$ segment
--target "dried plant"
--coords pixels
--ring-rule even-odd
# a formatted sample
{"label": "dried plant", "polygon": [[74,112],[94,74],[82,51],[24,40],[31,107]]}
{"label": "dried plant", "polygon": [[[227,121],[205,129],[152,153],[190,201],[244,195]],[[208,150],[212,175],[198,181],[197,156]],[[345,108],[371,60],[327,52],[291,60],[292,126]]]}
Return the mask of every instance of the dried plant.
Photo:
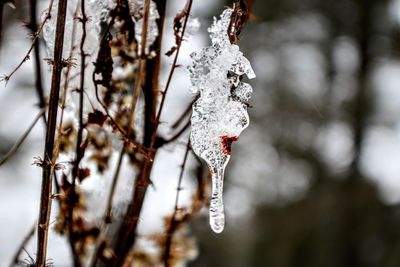
{"label": "dried plant", "polygon": [[[39,119],[43,118],[46,128],[45,148],[43,157],[36,157],[33,163],[43,170],[40,209],[37,227],[38,232],[36,258],[29,255],[24,266],[52,266],[46,256],[50,222],[51,205],[53,201],[58,204],[57,219],[53,227],[58,234],[65,235],[69,243],[74,266],[135,266],[140,262],[144,267],[159,264],[174,266],[194,257],[197,253],[192,238],[187,230],[187,223],[207,204],[209,179],[204,172],[201,162],[197,161],[198,168],[197,177],[198,185],[189,207],[179,207],[179,198],[188,158],[191,153],[191,144],[187,142],[178,182],[175,205],[172,215],[165,217],[165,231],[149,236],[139,236],[137,230],[146,193],[152,184],[151,173],[160,148],[176,141],[185,134],[190,125],[191,106],[198,98],[196,97],[171,126],[171,136],[161,136],[159,129],[166,100],[178,63],[181,47],[184,42],[192,7],[193,0],[187,0],[183,10],[178,12],[173,23],[175,45],[164,55],[160,54],[167,1],[155,0],[105,0],[101,1],[83,0],[68,0],[49,1],[49,7],[38,27],[36,15],[36,0],[30,0],[30,29],[32,33],[32,44],[25,56],[13,71],[2,79],[7,83],[34,52],[36,79],[35,83],[39,102],[40,112],[21,138],[0,163],[4,163],[19,147]],[[101,222],[87,220],[87,214],[91,212],[81,185],[87,180],[107,174],[113,172],[107,197]],[[132,195],[124,214],[118,216],[113,212],[114,202],[120,175],[125,163],[135,174]],[[236,44],[242,27],[248,16],[246,2],[242,0],[234,2],[234,9],[229,9],[230,22],[225,31],[232,44]],[[49,66],[52,70],[50,93],[47,99],[43,83],[39,38],[42,34],[47,48]],[[160,84],[160,64],[165,56],[173,57],[164,88]],[[155,256],[135,246],[138,239],[151,240],[161,252]],[[17,264],[26,243],[34,235],[31,230],[14,257],[13,264]],[[230,153],[230,145],[234,138],[223,140],[225,149]]]}

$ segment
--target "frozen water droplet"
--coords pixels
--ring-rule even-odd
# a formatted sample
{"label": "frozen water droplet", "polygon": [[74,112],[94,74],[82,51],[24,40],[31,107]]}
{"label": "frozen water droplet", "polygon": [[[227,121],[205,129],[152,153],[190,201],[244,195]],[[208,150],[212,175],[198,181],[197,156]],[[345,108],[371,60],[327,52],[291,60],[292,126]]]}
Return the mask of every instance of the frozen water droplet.
{"label": "frozen water droplet", "polygon": [[200,92],[200,97],[193,105],[193,111],[191,119],[192,128],[190,137],[193,150],[197,155],[206,161],[212,175],[212,196],[210,204],[210,225],[214,232],[218,233],[222,232],[225,223],[223,201],[223,188],[224,170],[230,158],[231,150],[231,145],[249,124],[249,117],[247,111],[247,104],[253,91],[249,84],[241,82],[241,76],[247,75],[249,79],[256,77],[249,62],[240,51],[238,46],[230,43],[227,30],[233,9],[225,9],[219,19],[214,18],[214,23],[209,29],[212,45],[197,52],[191,54],[192,63],[188,68],[191,83],[190,92]]}

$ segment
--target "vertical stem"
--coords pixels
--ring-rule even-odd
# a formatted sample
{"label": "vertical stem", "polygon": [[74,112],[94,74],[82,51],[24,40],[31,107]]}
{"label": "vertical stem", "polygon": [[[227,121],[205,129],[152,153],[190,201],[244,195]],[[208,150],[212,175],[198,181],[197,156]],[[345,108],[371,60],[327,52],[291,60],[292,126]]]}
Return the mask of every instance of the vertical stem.
{"label": "vertical stem", "polygon": [[179,57],[180,50],[185,32],[191,9],[193,1],[194,0],[188,0],[186,4],[187,6],[185,7],[186,11],[186,14],[182,29],[181,38],[181,39],[177,47],[177,49],[172,65],[171,69],[168,76],[167,81],[164,92],[163,92],[159,109],[157,113],[154,132],[153,131],[152,142],[151,147],[153,147],[155,143],[156,139],[157,130],[164,105],[166,96],[174,73],[177,65],[178,55]]}
{"label": "vertical stem", "polygon": [[75,189],[76,185],[76,179],[78,175],[79,171],[79,164],[83,156],[83,152],[81,148],[82,138],[84,126],[83,117],[84,95],[85,64],[85,59],[86,55],[84,50],[84,46],[86,38],[86,27],[87,17],[85,11],[85,0],[81,0],[81,16],[80,20],[82,24],[82,35],[80,45],[81,64],[80,73],[79,101],[79,126],[77,134],[77,138],[74,165],[72,171],[72,182],[71,191],[69,195],[69,204],[68,225],[69,239],[71,250],[73,256],[74,266],[78,267],[82,266],[78,252],[76,251],[75,244],[76,239],[74,233],[73,224],[74,226],[73,216],[73,212],[77,197]]}
{"label": "vertical stem", "polygon": [[54,53],[54,57],[49,104],[47,129],[46,136],[44,154],[43,158],[44,162],[42,177],[42,183],[39,216],[38,227],[37,250],[37,256],[36,263],[38,267],[44,267],[46,263],[48,232],[51,208],[52,177],[52,173],[54,169],[54,161],[53,154],[55,134],[57,119],[57,115],[59,95],[61,76],[63,65],[62,56],[67,4],[68,0],[60,0],[58,7]]}
{"label": "vertical stem", "polygon": [[178,224],[178,222],[176,218],[178,211],[179,199],[180,191],[182,190],[181,186],[183,178],[185,167],[190,149],[190,137],[187,143],[186,148],[186,149],[181,167],[181,169],[178,181],[176,198],[175,201],[174,210],[171,221],[166,236],[165,248],[163,256],[164,266],[167,267],[171,266],[170,263],[170,259],[172,243],[173,235],[177,228]]}
{"label": "vertical stem", "polygon": [[[114,267],[123,265],[123,263],[131,248],[135,244],[136,238],[136,231],[139,217],[150,180],[150,175],[153,163],[150,159],[145,158],[142,165],[139,173],[136,178],[135,182],[133,198],[124,217],[123,222],[118,230],[116,238],[114,241],[114,250],[116,257],[112,263]],[[165,15],[166,0],[159,0],[157,3],[157,7],[160,17],[158,21],[159,35],[153,45],[153,49],[156,51],[157,55],[154,59],[147,59],[145,72],[146,76],[143,88],[145,105],[145,134],[143,142],[144,146],[152,148],[151,142],[155,129],[155,112],[157,100],[158,81],[160,65],[160,55],[163,27]],[[153,155],[154,156],[156,152],[154,150]],[[142,44],[142,50],[144,47]]]}

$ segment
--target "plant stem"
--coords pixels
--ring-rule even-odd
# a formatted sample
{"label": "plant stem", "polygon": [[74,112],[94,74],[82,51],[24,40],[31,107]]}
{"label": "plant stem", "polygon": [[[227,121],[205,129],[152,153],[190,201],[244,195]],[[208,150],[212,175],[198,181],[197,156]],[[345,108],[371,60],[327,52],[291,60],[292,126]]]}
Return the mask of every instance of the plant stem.
{"label": "plant stem", "polygon": [[44,267],[46,263],[47,244],[49,223],[50,219],[51,207],[52,178],[52,174],[54,170],[54,161],[53,154],[55,134],[57,119],[57,115],[59,96],[61,76],[63,65],[62,57],[66,16],[67,4],[68,0],[60,0],[58,6],[54,52],[54,57],[52,77],[49,103],[48,118],[44,155],[43,159],[44,163],[42,177],[42,183],[40,205],[38,227],[37,250],[36,263],[38,267]]}
{"label": "plant stem", "polygon": [[[45,18],[41,24],[39,28],[34,34],[31,45],[27,52],[23,58],[15,68],[9,74],[2,78],[5,82],[8,82],[12,76],[16,73],[27,60],[29,60],[31,51],[35,48],[35,44],[38,40],[39,36],[42,31],[44,26],[48,19],[50,19],[50,15],[52,10],[53,2],[55,0],[50,0],[50,1],[46,17]],[[0,7],[2,7],[2,4],[0,4]],[[1,33],[1,28],[0,31]]]}
{"label": "plant stem", "polygon": [[112,181],[111,188],[108,197],[102,223],[100,227],[100,234],[96,242],[93,256],[89,265],[87,265],[91,267],[95,267],[99,257],[100,249],[102,244],[105,239],[107,233],[108,227],[112,221],[112,206],[113,198],[118,181],[123,159],[125,154],[125,148],[123,147],[120,152],[117,164]]}
{"label": "plant stem", "polygon": [[190,149],[190,139],[189,139],[186,146],[186,150],[184,156],[178,181],[176,198],[175,201],[174,211],[172,217],[168,230],[166,238],[164,254],[163,253],[163,258],[165,267],[169,267],[170,265],[170,261],[169,261],[171,253],[171,250],[173,235],[176,230],[178,225],[179,225],[179,221],[176,218],[178,212],[179,198],[179,194],[182,189],[181,186],[183,178],[184,171]]}
{"label": "plant stem", "polygon": [[82,35],[80,45],[81,62],[80,75],[79,100],[79,109],[78,113],[79,123],[77,135],[77,140],[76,144],[74,165],[72,171],[72,179],[71,190],[69,193],[69,206],[68,223],[68,227],[69,241],[71,250],[73,257],[74,266],[78,267],[82,266],[79,255],[76,250],[75,245],[75,239],[73,226],[74,224],[73,217],[73,213],[74,207],[76,203],[76,179],[79,172],[79,164],[83,156],[83,152],[81,148],[82,138],[84,126],[83,117],[84,95],[85,64],[85,59],[86,55],[84,50],[84,46],[86,38],[86,27],[87,17],[85,11],[85,0],[80,1],[81,16],[80,21],[82,24]]}
{"label": "plant stem", "polygon": [[[155,114],[157,99],[157,93],[159,86],[158,82],[160,67],[160,55],[162,35],[165,16],[166,0],[158,0],[157,7],[160,18],[157,22],[159,30],[159,35],[155,41],[152,48],[156,53],[156,57],[146,60],[146,74],[143,88],[145,107],[145,121],[143,146],[150,147],[149,151],[152,155],[144,159],[135,181],[133,197],[124,218],[123,222],[117,232],[116,238],[114,241],[114,250],[116,257],[111,266],[122,266],[123,263],[131,248],[135,244],[138,219],[142,207],[147,188],[150,183],[150,175],[153,164],[152,160],[157,152],[152,150],[151,142],[155,126]],[[145,47],[142,44],[142,49]]]}
{"label": "plant stem", "polygon": [[155,129],[153,133],[151,147],[153,147],[155,143],[156,139],[158,124],[159,126],[161,114],[163,109],[167,93],[171,83],[173,75],[177,66],[177,62],[184,35],[185,33],[187,24],[193,1],[194,0],[188,0],[185,7],[186,11],[186,14],[182,29],[181,38],[180,42],[178,44],[174,59],[167,80],[166,86],[161,98],[160,106],[158,112],[157,112]]}

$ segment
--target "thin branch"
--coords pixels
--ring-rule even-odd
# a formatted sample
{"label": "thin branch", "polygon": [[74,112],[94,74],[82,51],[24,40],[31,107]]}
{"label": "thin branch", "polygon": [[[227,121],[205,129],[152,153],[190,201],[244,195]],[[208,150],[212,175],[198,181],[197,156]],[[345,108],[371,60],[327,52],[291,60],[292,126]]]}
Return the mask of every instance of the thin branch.
{"label": "thin branch", "polygon": [[191,114],[193,104],[197,101],[198,97],[195,97],[189,104],[187,107],[184,111],[172,125],[171,128],[176,129],[189,114]]}
{"label": "thin branch", "polygon": [[[153,162],[145,158],[135,181],[133,197],[124,218],[124,220],[117,232],[117,235],[113,243],[114,248],[114,252],[116,256],[110,266],[117,267],[122,266],[132,246],[134,245],[136,237],[136,230],[138,222],[138,217],[142,208],[143,202],[147,188],[150,183],[150,174]],[[146,77],[143,91],[145,100],[145,131],[143,144],[149,148],[149,153],[152,153],[152,159],[156,152],[151,145],[151,139],[155,127],[151,126],[155,123],[154,118],[156,104],[155,90],[158,90],[158,82],[160,62],[160,53],[162,34],[165,17],[165,10],[166,0],[157,1],[157,7],[160,17],[158,21],[159,34],[152,48],[157,52],[155,59],[148,59],[146,70]],[[145,9],[145,13],[143,26],[147,26],[148,14],[149,10]],[[142,35],[142,51],[145,47],[143,42],[146,38]],[[147,28],[143,28],[141,34],[147,33]],[[146,0],[145,7],[149,8],[149,0]]]}
{"label": "thin branch", "polygon": [[108,195],[107,201],[102,223],[100,227],[100,236],[97,238],[93,256],[89,265],[91,267],[95,267],[97,263],[99,256],[101,246],[105,239],[107,233],[108,227],[112,222],[112,207],[113,199],[118,181],[123,159],[125,154],[125,150],[124,146],[120,152],[117,164],[113,178],[109,194]]}
{"label": "thin branch", "polygon": [[157,134],[157,131],[160,121],[161,114],[164,106],[166,96],[172,80],[172,78],[177,66],[177,62],[183,39],[186,29],[187,24],[191,10],[193,0],[188,0],[185,7],[186,13],[186,14],[182,29],[181,38],[180,42],[177,44],[177,48],[171,68],[168,76],[166,85],[163,93],[162,94],[160,105],[156,118],[156,122],[155,129],[153,133],[151,147],[153,147],[155,143]]}
{"label": "thin branch", "polygon": [[32,122],[29,126],[25,131],[18,141],[14,144],[6,154],[0,161],[0,166],[2,165],[15,154],[26,139],[36,124],[43,115],[45,112],[43,108],[36,116]]}
{"label": "thin branch", "polygon": [[146,158],[151,161],[153,160],[152,151],[134,140],[131,139],[131,138],[114,119],[109,112],[107,107],[106,106],[101,100],[98,91],[98,85],[95,78],[95,73],[93,72],[92,78],[95,88],[95,95],[98,102],[102,107],[108,118],[109,118],[112,125],[118,132],[122,135],[123,141],[127,142],[133,149],[137,149],[139,153],[140,153]]}
{"label": "thin branch", "polygon": [[29,241],[33,236],[35,232],[36,226],[36,222],[35,222],[32,227],[31,227],[19,246],[16,251],[9,266],[10,267],[12,267],[19,263],[19,257],[21,253],[27,245],[27,244]]}
{"label": "thin branch", "polygon": [[183,127],[176,133],[171,137],[167,139],[165,139],[161,137],[157,138],[157,140],[155,146],[156,147],[160,147],[176,140],[189,128],[190,124],[190,120],[187,120],[187,121]]}
{"label": "thin branch", "polygon": [[79,255],[75,247],[75,240],[73,226],[74,223],[73,218],[73,212],[75,204],[76,194],[75,190],[76,184],[76,180],[79,168],[79,164],[83,156],[83,152],[81,148],[82,138],[84,126],[83,117],[84,95],[85,64],[86,55],[84,50],[84,46],[86,38],[86,24],[88,19],[86,15],[85,8],[85,0],[80,1],[81,16],[79,20],[82,24],[82,35],[80,45],[81,62],[80,77],[79,100],[79,123],[77,135],[77,140],[76,144],[74,165],[72,171],[72,178],[71,191],[69,194],[69,206],[68,223],[69,241],[73,257],[74,265],[76,267],[82,266]]}
{"label": "thin branch", "polygon": [[190,149],[190,139],[188,139],[184,156],[178,181],[176,197],[175,202],[173,215],[170,223],[170,227],[168,229],[163,257],[165,267],[167,267],[171,266],[170,261],[171,249],[173,237],[173,235],[177,229],[179,222],[176,217],[178,212],[179,198],[180,192],[182,189],[181,185],[182,183],[185,167]]}
{"label": "thin branch", "polygon": [[[135,112],[136,104],[140,94],[140,88],[144,74],[144,60],[146,48],[147,34],[148,24],[148,20],[150,13],[150,5],[151,1],[149,0],[145,0],[144,7],[144,11],[142,31],[141,42],[141,49],[139,57],[138,66],[137,76],[136,76],[133,94],[131,104],[131,111],[128,118],[128,122],[130,123],[133,121]],[[131,128],[130,126],[129,129]]]}
{"label": "thin branch", "polygon": [[[138,221],[141,211],[148,186],[151,183],[150,178],[150,174],[152,169],[153,163],[145,159],[135,182],[135,188],[133,198],[119,230],[115,244],[114,251],[116,255],[112,266],[117,267],[122,266],[123,262],[131,247],[135,244]],[[157,129],[160,121],[160,117],[164,103],[166,94],[170,85],[173,74],[176,67],[177,59],[179,54],[180,45],[179,45],[174,59],[172,68],[168,77],[166,88],[162,97],[159,109],[154,122],[154,127],[151,127],[152,132],[150,138],[150,151],[154,151],[154,155],[156,153],[155,142],[156,144]],[[181,37],[183,41],[183,38],[192,3],[192,0],[188,0],[187,4],[185,8],[187,10]],[[147,104],[152,107],[156,99],[154,96]],[[165,18],[162,14],[161,18]]]}
{"label": "thin branch", "polygon": [[[42,81],[41,59],[40,52],[40,42],[38,41],[34,41],[34,53],[35,75],[35,86],[39,100],[39,106],[41,109],[45,108],[46,104],[44,93],[44,91]],[[30,22],[29,27],[33,35],[35,35],[38,30],[37,23],[37,10],[36,12],[37,5],[37,1],[35,0],[30,0]],[[46,117],[44,113],[42,117],[45,125],[47,124]]]}
{"label": "thin branch", "polygon": [[30,54],[34,48],[35,47],[35,43],[37,42],[40,35],[46,22],[51,18],[51,14],[53,3],[54,0],[50,0],[48,11],[45,18],[41,24],[39,28],[33,35],[32,43],[30,47],[25,55],[18,65],[12,70],[10,74],[4,76],[1,80],[3,80],[7,83],[10,79],[19,69],[26,61],[30,59]]}
{"label": "thin branch", "polygon": [[39,214],[38,230],[36,264],[37,262],[38,267],[44,267],[46,263],[48,232],[51,208],[52,176],[54,169],[54,143],[57,120],[57,116],[59,96],[62,67],[63,69],[62,54],[64,41],[65,21],[66,20],[67,0],[59,0],[58,7],[54,53],[54,60],[50,94],[46,138],[44,153],[44,162],[50,161],[50,165],[46,163],[43,167],[41,195]]}

